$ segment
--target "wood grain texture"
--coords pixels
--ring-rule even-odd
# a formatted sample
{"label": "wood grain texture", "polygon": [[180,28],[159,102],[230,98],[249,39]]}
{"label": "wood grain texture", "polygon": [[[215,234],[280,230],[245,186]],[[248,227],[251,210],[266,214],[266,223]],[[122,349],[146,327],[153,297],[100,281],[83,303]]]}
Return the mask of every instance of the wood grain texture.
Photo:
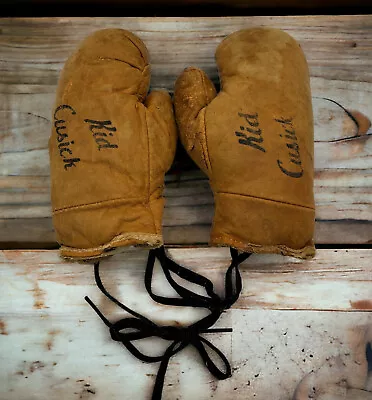
{"label": "wood grain texture", "polygon": [[[173,90],[174,81],[185,66],[194,65],[203,68],[217,82],[217,71],[214,59],[215,48],[226,35],[241,28],[256,26],[269,26],[284,29],[299,41],[306,54],[310,67],[315,125],[315,149],[316,239],[317,243],[352,243],[363,244],[372,242],[372,131],[370,127],[372,116],[372,16],[360,16],[179,18],[74,18],[4,19],[0,20],[0,62],[2,71],[0,83],[0,242],[51,242],[55,240],[50,218],[51,210],[49,196],[49,171],[47,143],[51,127],[51,116],[56,85],[60,71],[66,59],[85,36],[99,28],[118,27],[131,30],[144,40],[149,49],[152,63],[152,87]],[[164,236],[167,243],[207,243],[213,212],[213,198],[206,178],[198,171],[181,172],[176,168],[167,177],[166,196],[167,200],[164,218]]]}
{"label": "wood grain texture", "polygon": [[[208,335],[209,339],[225,353],[232,364],[233,376],[225,381],[218,381],[209,374],[193,349],[187,349],[171,359],[165,382],[164,400],[185,399],[233,399],[288,400],[297,392],[296,400],[306,400],[312,397],[299,397],[311,382],[311,391],[315,386],[320,399],[344,400],[346,391],[371,395],[372,381],[367,375],[366,345],[372,340],[372,313],[364,311],[372,309],[371,250],[320,250],[313,261],[299,261],[289,257],[254,255],[241,266],[244,287],[241,299],[218,320],[217,327],[233,327],[233,333]],[[120,310],[102,296],[94,283],[91,265],[63,262],[56,251],[1,251],[0,256],[0,278],[2,295],[0,301],[0,400],[109,399],[150,399],[158,364],[144,364],[135,359],[119,344],[112,341],[106,328],[82,298],[88,294],[113,321],[121,317]],[[200,317],[201,313],[192,309],[161,306],[150,300],[143,287],[143,274],[147,251],[133,249],[102,262],[102,278],[109,291],[127,304],[159,323],[176,325],[189,323]],[[207,274],[220,290],[229,259],[227,249],[168,249],[171,256],[194,270]],[[153,341],[139,345],[153,353],[164,351],[164,343]],[[154,289],[170,295],[160,275],[156,274]],[[329,389],[334,397],[321,397]],[[349,399],[370,399],[354,396]]]}
{"label": "wood grain texture", "polygon": [[[293,258],[276,255],[253,255],[242,264],[241,271],[244,283],[244,289],[236,306],[241,309],[262,308],[272,309],[346,311],[372,311],[372,249],[343,250],[318,250],[314,259],[304,261]],[[57,303],[50,303],[48,299],[55,284],[62,285],[65,294],[78,288],[84,287],[88,294],[94,293],[96,289],[93,279],[91,265],[67,262],[60,258],[57,251],[34,251],[9,250],[0,252],[0,264],[2,268],[4,291],[13,290],[12,282],[22,282],[31,289],[21,300],[12,296],[15,308],[21,307],[26,298],[29,304],[36,303],[32,289],[38,286],[43,294],[43,305],[34,307],[41,309],[60,307]],[[121,293],[123,298],[138,298],[143,302],[141,312],[151,317],[153,313],[159,312],[165,308],[153,302],[143,293],[143,277],[147,259],[148,251],[130,247],[122,253],[103,261],[101,266],[103,281],[113,282],[108,288],[115,293]],[[175,261],[207,276],[214,282],[218,291],[222,291],[224,275],[230,262],[229,248],[193,248],[172,248],[168,250],[170,255]],[[162,292],[169,289],[169,296],[174,293],[159,272],[154,282],[154,289],[160,288]],[[75,304],[76,299],[67,295],[68,306]],[[177,310],[169,320],[171,322],[180,318]]]}
{"label": "wood grain texture", "polygon": [[[232,8],[240,9],[253,8],[257,9],[268,8],[276,9],[280,8],[303,9],[301,8],[309,9],[309,13],[313,9],[338,7],[343,7],[351,9],[360,6],[366,6],[366,0],[314,0],[310,1],[292,0],[177,0],[175,1],[169,0],[136,0],[73,0],[53,0],[52,4],[55,5],[65,4],[74,5],[88,3],[92,5],[100,5],[104,8],[107,5],[116,5],[133,7],[144,6],[162,10],[160,7],[165,6],[176,8],[182,6],[189,6],[193,7],[204,6],[216,7],[221,6],[225,6],[228,10]],[[31,5],[39,7],[50,5],[50,0],[33,0]],[[29,5],[27,0],[3,0],[4,4],[14,3],[20,6]]]}

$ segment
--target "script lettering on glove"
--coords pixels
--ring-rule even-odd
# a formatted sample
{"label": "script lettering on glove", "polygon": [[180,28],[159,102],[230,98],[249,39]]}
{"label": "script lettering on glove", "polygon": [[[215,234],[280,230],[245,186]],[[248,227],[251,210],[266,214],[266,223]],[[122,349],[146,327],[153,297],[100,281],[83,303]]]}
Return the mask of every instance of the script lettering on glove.
{"label": "script lettering on glove", "polygon": [[[75,143],[75,140],[70,140],[68,128],[63,115],[66,111],[71,119],[71,115],[77,115],[77,113],[73,107],[67,104],[62,104],[55,109],[54,116],[54,125],[56,132],[56,136],[58,144],[59,154],[63,161],[65,170],[67,170],[72,167],[76,167],[81,160],[79,157],[74,157],[72,147]],[[87,125],[97,145],[97,150],[106,149],[117,149],[119,145],[110,142],[108,136],[113,137],[117,129],[112,124],[111,120],[96,120],[87,118],[83,120]],[[66,157],[65,153],[69,154]]]}
{"label": "script lettering on glove", "polygon": [[[298,178],[302,177],[304,171],[302,165],[299,144],[293,124],[292,118],[275,118],[274,120],[279,123],[286,134],[279,133],[280,138],[284,138],[284,144],[286,148],[288,148],[287,154],[289,161],[285,163],[285,162],[279,159],[277,160],[277,164],[281,171],[286,175],[293,178]],[[240,113],[239,111],[238,116],[244,119],[247,126],[242,125],[239,127],[240,131],[235,131],[235,135],[239,138],[239,143],[246,146],[249,146],[266,154],[266,150],[264,147],[264,138],[262,130],[261,130],[258,118],[258,113]]]}

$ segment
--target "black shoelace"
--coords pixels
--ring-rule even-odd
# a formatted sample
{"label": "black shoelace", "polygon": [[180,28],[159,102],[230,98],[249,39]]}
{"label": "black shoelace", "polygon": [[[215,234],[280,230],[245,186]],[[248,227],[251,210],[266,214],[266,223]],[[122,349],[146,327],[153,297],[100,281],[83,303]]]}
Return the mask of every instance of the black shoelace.
{"label": "black shoelace", "polygon": [[[106,290],[100,278],[99,271],[99,262],[94,264],[94,272],[96,284],[103,294],[120,307],[135,318],[128,317],[112,323],[105,317],[91,300],[86,295],[85,299],[105,324],[109,327],[111,338],[122,343],[135,357],[146,363],[161,362],[157,375],[153,391],[152,400],[161,400],[165,376],[168,364],[171,357],[181,351],[189,345],[193,345],[198,351],[204,363],[208,369],[217,379],[222,380],[231,377],[231,367],[225,355],[209,341],[200,335],[204,333],[213,333],[232,332],[232,328],[210,328],[217,321],[224,310],[230,307],[238,299],[242,286],[241,278],[238,268],[240,263],[249,257],[250,253],[243,253],[239,255],[236,250],[231,249],[232,262],[226,274],[225,287],[225,298],[221,299],[213,290],[213,283],[205,277],[178,265],[166,255],[164,247],[150,251],[145,276],[145,285],[151,297],[157,302],[168,305],[200,307],[209,309],[211,313],[197,322],[186,327],[160,326],[121,303]],[[181,298],[170,298],[156,295],[152,292],[151,285],[155,260],[159,260],[167,280]],[[150,356],[141,352],[132,342],[153,336],[172,341],[162,356]],[[178,284],[171,276],[171,271],[182,278],[205,288],[208,297],[197,294]],[[224,371],[219,369],[206,350],[206,346],[218,356],[224,365]]]}
{"label": "black shoelace", "polygon": [[[232,306],[239,297],[242,287],[242,282],[239,270],[239,265],[249,257],[252,253],[239,253],[236,249],[230,248],[230,252],[232,261],[225,275],[225,295],[222,300],[219,295],[215,293],[213,283],[205,277],[179,265],[167,256],[165,250],[164,246],[156,249],[150,250],[145,275],[145,286],[149,294],[154,301],[165,305],[180,306],[203,307],[212,311],[216,309],[222,312]],[[166,297],[155,294],[152,290],[152,280],[155,260],[158,259],[167,280],[181,298]],[[195,293],[178,284],[173,278],[171,274],[172,272],[184,280],[203,287],[209,297],[203,296]]]}

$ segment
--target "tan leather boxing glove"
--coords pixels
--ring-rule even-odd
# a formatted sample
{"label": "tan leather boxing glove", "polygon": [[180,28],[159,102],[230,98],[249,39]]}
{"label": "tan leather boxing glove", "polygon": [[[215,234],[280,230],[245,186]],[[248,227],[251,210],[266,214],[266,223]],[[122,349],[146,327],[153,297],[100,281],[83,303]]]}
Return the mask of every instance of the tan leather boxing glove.
{"label": "tan leather boxing glove", "polygon": [[175,88],[175,109],[182,142],[191,157],[209,177],[215,200],[215,211],[210,242],[215,245],[227,245],[246,252],[267,253],[279,253],[304,258],[313,256],[315,252],[313,243],[314,225],[313,168],[313,120],[308,68],[305,57],[299,45],[291,36],[280,30],[264,28],[255,28],[236,32],[227,37],[217,48],[216,56],[221,82],[221,90],[218,95],[213,84],[203,71],[196,68],[187,68],[177,80]]}
{"label": "tan leather boxing glove", "polygon": [[166,92],[153,92],[147,97],[150,79],[150,69],[147,50],[143,42],[132,33],[119,29],[108,29],[97,32],[86,38],[78,49],[66,62],[59,81],[53,118],[53,126],[49,144],[51,172],[51,193],[53,212],[53,221],[62,256],[77,259],[95,258],[112,252],[118,247],[132,245],[144,245],[155,248],[162,244],[161,224],[164,202],[163,198],[164,174],[170,167],[174,157],[177,138],[171,99]]}

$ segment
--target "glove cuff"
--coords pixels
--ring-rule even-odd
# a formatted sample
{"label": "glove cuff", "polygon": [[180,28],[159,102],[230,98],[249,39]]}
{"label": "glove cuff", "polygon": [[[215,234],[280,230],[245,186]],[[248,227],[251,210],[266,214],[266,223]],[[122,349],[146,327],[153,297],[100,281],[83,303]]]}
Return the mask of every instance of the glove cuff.
{"label": "glove cuff", "polygon": [[113,200],[61,210],[54,210],[53,215],[53,222],[57,235],[57,240],[61,244],[60,255],[65,258],[77,260],[85,260],[99,258],[120,252],[124,246],[143,246],[151,248],[160,247],[163,243],[161,228],[162,212],[164,205],[164,198],[158,198],[146,203],[137,200]]}
{"label": "glove cuff", "polygon": [[245,252],[258,253],[275,253],[304,259],[314,257],[315,249],[313,240],[314,228],[315,210],[308,207],[248,196],[228,193],[215,193],[215,212],[211,236],[211,244],[219,246],[229,246]]}

